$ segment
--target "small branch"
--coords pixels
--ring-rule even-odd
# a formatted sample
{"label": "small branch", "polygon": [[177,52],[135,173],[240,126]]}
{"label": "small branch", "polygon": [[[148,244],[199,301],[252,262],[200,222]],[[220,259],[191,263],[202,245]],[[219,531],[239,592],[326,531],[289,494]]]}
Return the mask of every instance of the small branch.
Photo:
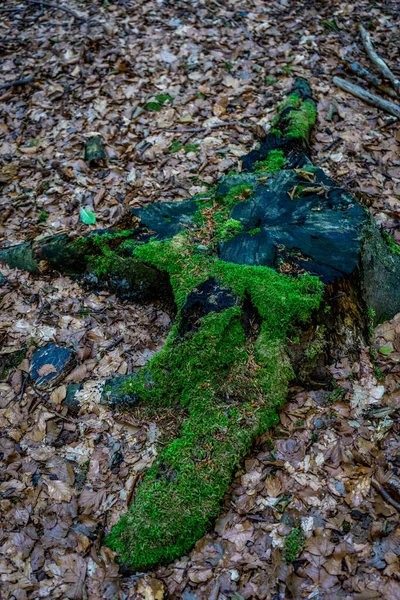
{"label": "small branch", "polygon": [[398,97],[396,93],[389,85],[383,84],[380,78],[373,74],[365,68],[352,58],[346,55],[343,59],[349,69],[360,78],[365,80],[372,84],[375,88],[388,95],[395,98]]}
{"label": "small branch", "polygon": [[400,503],[399,503],[391,497],[387,491],[373,478],[371,480],[372,487],[373,486],[378,493],[390,504],[399,512],[400,512]]}
{"label": "small branch", "polygon": [[232,121],[226,122],[216,124],[212,124],[207,126],[192,128],[179,128],[175,129],[165,128],[156,129],[156,131],[170,132],[177,133],[194,133],[204,131],[211,129],[216,129],[221,127],[230,126],[254,127],[257,124],[249,123],[244,123],[240,121]]}
{"label": "small branch", "polygon": [[367,103],[380,109],[400,119],[400,106],[392,102],[385,100],[380,97],[373,94],[356,85],[349,82],[338,77],[333,77],[333,83],[343,90],[362,100]]}
{"label": "small branch", "polygon": [[108,345],[100,352],[100,356],[102,356],[103,357],[106,353],[120,344],[124,339],[123,335],[114,341]]}
{"label": "small branch", "polygon": [[63,11],[72,16],[76,19],[88,23],[89,19],[80,15],[71,9],[67,7],[51,2],[44,0],[26,0],[29,4],[33,4],[37,5],[44,6],[58,10]]}
{"label": "small branch", "polygon": [[33,75],[28,77],[19,79],[9,82],[0,85],[0,90],[7,89],[14,86],[24,85],[32,82],[34,78],[33,79]]}
{"label": "small branch", "polygon": [[360,24],[359,29],[364,47],[370,59],[377,67],[385,78],[389,80],[392,84],[396,92],[400,93],[400,81],[392,72],[385,62],[377,53],[374,49],[372,43],[369,32]]}

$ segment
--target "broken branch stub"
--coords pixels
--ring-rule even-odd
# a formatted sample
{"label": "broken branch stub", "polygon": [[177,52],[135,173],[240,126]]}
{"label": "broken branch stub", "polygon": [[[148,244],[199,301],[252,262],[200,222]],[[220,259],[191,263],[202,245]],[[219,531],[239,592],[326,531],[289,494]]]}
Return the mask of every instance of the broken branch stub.
{"label": "broken branch stub", "polygon": [[106,543],[118,553],[120,560],[140,570],[173,560],[189,551],[216,517],[234,471],[256,437],[277,421],[277,408],[284,402],[290,380],[323,378],[325,365],[331,358],[358,351],[367,338],[372,308],[379,320],[400,312],[400,257],[391,252],[366,209],[309,160],[309,137],[316,118],[316,105],[306,80],[298,79],[287,99],[280,106],[272,129],[259,147],[242,158],[244,172],[224,177],[212,191],[183,202],[159,203],[132,211],[132,218],[140,224],[132,230],[91,232],[78,240],[60,236],[0,251],[0,258],[12,265],[37,271],[47,266],[83,279],[89,285],[108,287],[124,298],[167,300],[177,317],[163,349],[138,373],[106,382],[103,400],[121,408],[134,404],[156,412],[162,406],[172,408],[180,421],[180,436],[165,442],[140,485],[129,510],[106,537]]}

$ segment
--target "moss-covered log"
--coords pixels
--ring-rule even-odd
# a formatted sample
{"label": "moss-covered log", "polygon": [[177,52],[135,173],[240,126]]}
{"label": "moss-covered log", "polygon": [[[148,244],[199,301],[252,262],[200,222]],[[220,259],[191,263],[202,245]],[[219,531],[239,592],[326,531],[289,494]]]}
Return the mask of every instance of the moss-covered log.
{"label": "moss-covered log", "polygon": [[174,407],[183,417],[178,439],[164,441],[155,462],[140,485],[129,511],[105,540],[132,568],[143,569],[175,559],[188,551],[218,513],[233,472],[257,436],[277,420],[277,408],[284,402],[290,380],[323,377],[326,361],[347,352],[356,353],[367,338],[372,313],[380,320],[400,312],[400,256],[389,247],[366,210],[345,190],[311,164],[308,139],[316,117],[316,106],[307,83],[300,79],[279,109],[271,132],[258,148],[242,158],[243,172],[224,177],[213,190],[181,203],[159,203],[132,211],[132,230],[98,231],[78,239],[59,236],[3,250],[0,255],[8,264],[33,271],[56,269],[80,278],[92,286],[108,286],[124,298],[161,300],[175,312],[175,323],[163,349],[138,374],[109,381],[104,388],[104,401],[122,407],[137,404],[155,411],[163,406]]}

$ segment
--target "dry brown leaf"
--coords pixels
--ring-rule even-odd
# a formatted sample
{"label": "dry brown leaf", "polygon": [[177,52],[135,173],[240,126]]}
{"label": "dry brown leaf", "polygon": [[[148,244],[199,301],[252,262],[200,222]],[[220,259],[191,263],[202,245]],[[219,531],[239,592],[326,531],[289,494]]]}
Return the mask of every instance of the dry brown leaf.
{"label": "dry brown leaf", "polygon": [[104,489],[97,491],[90,490],[89,488],[84,488],[81,493],[78,502],[79,505],[83,511],[83,513],[88,515],[97,511],[104,500],[106,496],[106,490]]}
{"label": "dry brown leaf", "polygon": [[14,392],[19,393],[21,389],[23,380],[22,371],[18,368],[12,375],[10,381],[12,389],[13,387]]}
{"label": "dry brown leaf", "polygon": [[57,503],[64,502],[70,502],[72,495],[72,490],[70,486],[65,482],[58,480],[46,479],[47,491],[50,499]]}
{"label": "dry brown leaf", "polygon": [[140,580],[137,588],[137,592],[143,596],[143,600],[163,600],[164,596],[165,590],[164,584],[160,581],[154,578],[148,577],[146,577]]}
{"label": "dry brown leaf", "polygon": [[39,376],[42,377],[44,377],[52,373],[57,373],[57,369],[56,368],[53,364],[48,363],[43,365],[37,370]]}
{"label": "dry brown leaf", "polygon": [[59,405],[65,399],[67,391],[67,389],[65,385],[61,385],[53,390],[50,395],[50,399],[54,404]]}
{"label": "dry brown leaf", "polygon": [[88,372],[88,370],[86,364],[82,364],[72,370],[70,374],[66,377],[65,382],[68,383],[80,383],[86,376]]}

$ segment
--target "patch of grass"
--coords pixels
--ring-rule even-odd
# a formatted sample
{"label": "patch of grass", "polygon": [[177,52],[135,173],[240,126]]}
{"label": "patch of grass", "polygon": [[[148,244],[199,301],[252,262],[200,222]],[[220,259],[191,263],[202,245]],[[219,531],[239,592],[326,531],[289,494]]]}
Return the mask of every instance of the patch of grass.
{"label": "patch of grass", "polygon": [[169,148],[169,153],[175,153],[179,151],[183,148],[183,143],[177,140],[173,140]]}
{"label": "patch of grass", "polygon": [[292,563],[298,558],[302,551],[305,545],[305,541],[303,531],[299,528],[293,528],[291,532],[286,536],[282,553],[283,558],[286,563]]}
{"label": "patch of grass", "polygon": [[188,144],[184,147],[184,151],[185,153],[194,152],[196,153],[200,152],[200,148],[199,144],[195,143],[190,143],[192,144]]}
{"label": "patch of grass", "polygon": [[323,19],[320,21],[322,25],[323,25],[332,31],[336,32],[336,33],[340,32],[340,28],[335,22],[330,19]]}

